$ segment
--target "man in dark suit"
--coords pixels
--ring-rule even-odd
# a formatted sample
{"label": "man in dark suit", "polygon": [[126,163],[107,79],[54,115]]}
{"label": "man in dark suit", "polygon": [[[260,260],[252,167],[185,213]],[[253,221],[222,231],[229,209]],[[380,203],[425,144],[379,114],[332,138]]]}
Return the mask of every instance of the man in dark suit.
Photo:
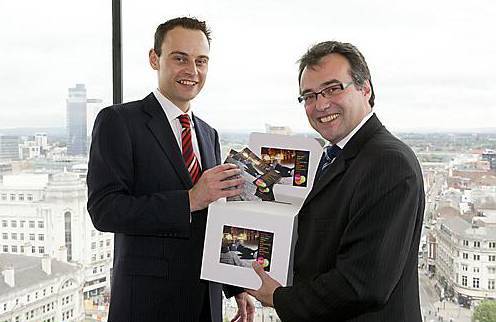
{"label": "man in dark suit", "polygon": [[373,112],[374,96],[369,69],[362,54],[351,44],[330,41],[315,45],[301,58],[299,71],[300,101],[304,105],[310,124],[333,145],[326,148],[314,184],[298,215],[298,237],[294,257],[294,284],[290,287],[282,287],[258,266],[254,266],[262,281],[261,289],[249,292],[266,305],[274,307],[283,322],[349,321],[379,322],[421,321],[418,290],[417,257],[424,210],[423,180],[419,164],[412,150],[388,132]]}
{"label": "man in dark suit", "polygon": [[[149,51],[150,66],[158,73],[158,89],[142,100],[108,107],[100,112],[95,122],[88,171],[88,211],[97,230],[115,232],[115,249],[109,321],[120,322],[155,321],[220,322],[222,318],[221,285],[199,280],[208,204],[220,198],[239,195],[242,179],[226,179],[241,172],[233,165],[219,165],[221,161],[218,133],[192,112],[190,102],[202,90],[208,69],[210,34],[205,23],[192,18],[176,18],[163,23],[156,30],[154,48]],[[235,295],[239,308],[236,320],[241,321],[253,321],[254,306],[244,291],[231,287],[226,287],[227,296]]]}

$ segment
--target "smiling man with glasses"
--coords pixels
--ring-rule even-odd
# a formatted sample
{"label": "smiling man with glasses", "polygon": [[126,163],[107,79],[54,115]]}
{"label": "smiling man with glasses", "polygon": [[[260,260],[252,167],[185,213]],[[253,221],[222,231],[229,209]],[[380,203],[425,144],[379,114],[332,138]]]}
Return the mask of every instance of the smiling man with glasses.
{"label": "smiling man with glasses", "polygon": [[295,321],[359,321],[376,322],[421,321],[418,289],[417,256],[424,211],[424,198],[423,181],[420,166],[411,149],[387,131],[372,110],[375,98],[368,67],[362,54],[351,44],[331,41],[314,45],[300,60],[299,76],[300,94],[298,101],[303,104],[311,126],[331,143],[326,148],[316,174],[317,178],[298,215],[298,238],[294,255],[294,285],[284,288],[255,263],[255,270],[262,280],[261,289],[248,291],[265,305],[274,307],[283,322]]}

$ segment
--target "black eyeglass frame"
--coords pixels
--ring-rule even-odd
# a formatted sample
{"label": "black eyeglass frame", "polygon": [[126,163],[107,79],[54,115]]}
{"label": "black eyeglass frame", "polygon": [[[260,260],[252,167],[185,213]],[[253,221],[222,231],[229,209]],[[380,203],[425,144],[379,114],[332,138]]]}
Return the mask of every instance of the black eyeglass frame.
{"label": "black eyeglass frame", "polygon": [[[303,103],[306,104],[306,99],[312,97],[312,95],[315,99],[316,102],[318,98],[319,93],[322,97],[327,98],[333,95],[335,91],[342,91],[347,88],[352,84],[353,84],[353,81],[351,81],[347,83],[338,82],[340,83],[333,83],[319,91],[320,92],[309,92],[302,95],[297,98],[299,103]],[[337,86],[338,84],[339,88],[334,89],[333,87]]]}

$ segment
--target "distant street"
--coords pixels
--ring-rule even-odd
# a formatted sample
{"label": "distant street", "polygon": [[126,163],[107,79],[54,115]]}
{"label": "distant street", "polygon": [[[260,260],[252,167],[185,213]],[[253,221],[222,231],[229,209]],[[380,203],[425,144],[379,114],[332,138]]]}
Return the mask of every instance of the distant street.
{"label": "distant street", "polygon": [[446,322],[471,322],[472,311],[469,309],[461,307],[459,305],[449,301],[445,301],[441,302],[433,286],[434,281],[429,279],[422,271],[419,271],[419,286],[422,317],[424,322],[437,322],[441,321]]}

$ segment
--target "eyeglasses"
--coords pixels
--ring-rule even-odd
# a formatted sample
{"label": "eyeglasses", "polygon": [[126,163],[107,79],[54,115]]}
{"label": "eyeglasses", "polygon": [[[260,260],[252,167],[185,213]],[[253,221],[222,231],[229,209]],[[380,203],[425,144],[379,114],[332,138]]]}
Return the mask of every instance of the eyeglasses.
{"label": "eyeglasses", "polygon": [[316,102],[319,94],[326,98],[336,95],[340,93],[350,86],[353,82],[353,81],[346,83],[334,83],[329,86],[324,88],[318,92],[309,92],[302,95],[298,97],[298,103],[302,103],[306,106],[310,105]]}

